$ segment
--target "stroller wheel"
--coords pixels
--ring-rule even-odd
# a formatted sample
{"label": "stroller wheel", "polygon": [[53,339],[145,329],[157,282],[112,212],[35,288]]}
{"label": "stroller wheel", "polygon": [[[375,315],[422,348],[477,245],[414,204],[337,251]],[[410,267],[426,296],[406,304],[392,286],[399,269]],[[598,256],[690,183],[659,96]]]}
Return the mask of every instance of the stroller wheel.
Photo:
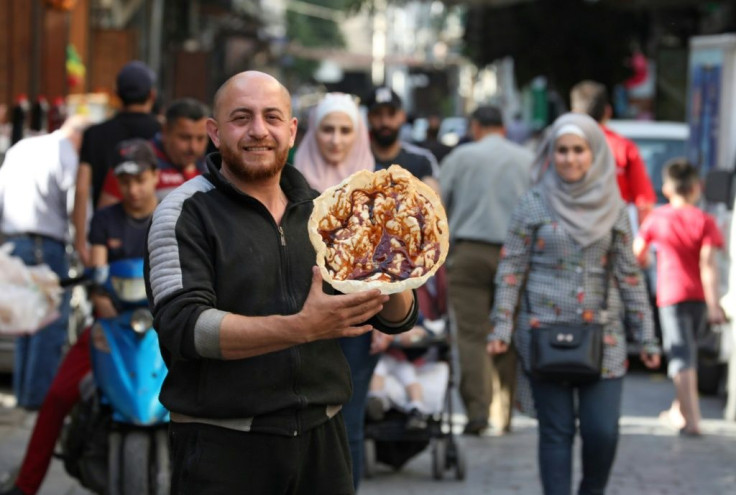
{"label": "stroller wheel", "polygon": [[376,472],[376,467],[377,461],[375,440],[371,439],[364,439],[364,458],[363,473],[365,478],[369,479],[374,477]]}
{"label": "stroller wheel", "polygon": [[432,450],[432,472],[434,480],[442,480],[447,464],[447,452],[445,439],[441,438],[433,439]]}
{"label": "stroller wheel", "polygon": [[458,480],[464,480],[466,476],[466,457],[464,451],[461,450],[457,442],[450,440],[448,443],[448,450],[447,455],[448,459],[447,466],[454,466],[455,470],[455,478]]}

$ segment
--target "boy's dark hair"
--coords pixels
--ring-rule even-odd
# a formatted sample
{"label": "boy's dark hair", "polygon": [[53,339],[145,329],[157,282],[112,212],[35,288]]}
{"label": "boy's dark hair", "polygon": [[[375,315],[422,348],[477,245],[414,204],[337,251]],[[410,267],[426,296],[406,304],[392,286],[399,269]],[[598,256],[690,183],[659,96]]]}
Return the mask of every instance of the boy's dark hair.
{"label": "boy's dark hair", "polygon": [[182,118],[194,121],[198,121],[209,116],[208,108],[202,103],[195,99],[191,98],[183,98],[175,101],[170,105],[166,111],[165,116],[166,122],[171,123]]}
{"label": "boy's dark hair", "polygon": [[700,181],[700,177],[697,168],[684,158],[674,158],[665,164],[663,171],[663,179],[665,183],[670,183],[673,187],[676,194],[683,196],[688,195]]}
{"label": "boy's dark hair", "polygon": [[573,87],[570,94],[571,108],[573,112],[584,113],[600,123],[605,116],[606,108],[609,103],[607,91],[605,85],[591,80],[586,80],[580,82]]}

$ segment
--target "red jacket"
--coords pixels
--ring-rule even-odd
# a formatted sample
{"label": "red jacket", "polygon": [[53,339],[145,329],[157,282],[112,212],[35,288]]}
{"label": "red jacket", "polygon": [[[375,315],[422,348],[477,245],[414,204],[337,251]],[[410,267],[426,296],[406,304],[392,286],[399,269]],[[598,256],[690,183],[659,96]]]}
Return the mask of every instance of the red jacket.
{"label": "red jacket", "polygon": [[617,168],[617,178],[621,195],[625,202],[636,205],[640,213],[640,223],[643,219],[641,213],[648,213],[656,202],[656,197],[644,163],[635,144],[630,140],[616,133],[604,126],[601,126],[614,157]]}

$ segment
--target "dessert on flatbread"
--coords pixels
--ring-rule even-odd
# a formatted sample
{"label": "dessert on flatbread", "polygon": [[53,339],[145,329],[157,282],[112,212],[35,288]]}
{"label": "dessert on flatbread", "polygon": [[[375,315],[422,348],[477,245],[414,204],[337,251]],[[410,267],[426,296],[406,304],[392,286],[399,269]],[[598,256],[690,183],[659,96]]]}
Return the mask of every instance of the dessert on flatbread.
{"label": "dessert on flatbread", "polygon": [[445,261],[449,245],[449,231],[445,211],[437,194],[427,185],[398,165],[392,165],[388,169],[375,172],[360,171],[352,175],[339,184],[328,189],[314,200],[314,208],[308,224],[310,239],[317,253],[317,263],[324,279],[340,292],[351,293],[377,288],[386,295],[418,287],[425,283]]}

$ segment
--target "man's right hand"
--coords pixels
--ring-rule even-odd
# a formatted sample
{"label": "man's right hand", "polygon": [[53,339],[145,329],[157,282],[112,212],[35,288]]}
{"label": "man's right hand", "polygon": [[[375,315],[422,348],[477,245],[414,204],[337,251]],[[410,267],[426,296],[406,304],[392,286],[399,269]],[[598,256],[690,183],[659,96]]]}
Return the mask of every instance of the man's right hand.
{"label": "man's right hand", "polygon": [[317,340],[344,337],[354,337],[373,330],[370,325],[360,325],[381,311],[389,296],[381,294],[379,290],[371,290],[352,294],[336,295],[328,295],[323,292],[322,287],[323,282],[319,267],[312,267],[313,275],[311,287],[303,308],[297,315],[299,323],[305,342]]}
{"label": "man's right hand", "polygon": [[86,240],[82,239],[83,240],[75,239],[74,243],[74,247],[80,260],[84,266],[90,266],[90,255]]}

